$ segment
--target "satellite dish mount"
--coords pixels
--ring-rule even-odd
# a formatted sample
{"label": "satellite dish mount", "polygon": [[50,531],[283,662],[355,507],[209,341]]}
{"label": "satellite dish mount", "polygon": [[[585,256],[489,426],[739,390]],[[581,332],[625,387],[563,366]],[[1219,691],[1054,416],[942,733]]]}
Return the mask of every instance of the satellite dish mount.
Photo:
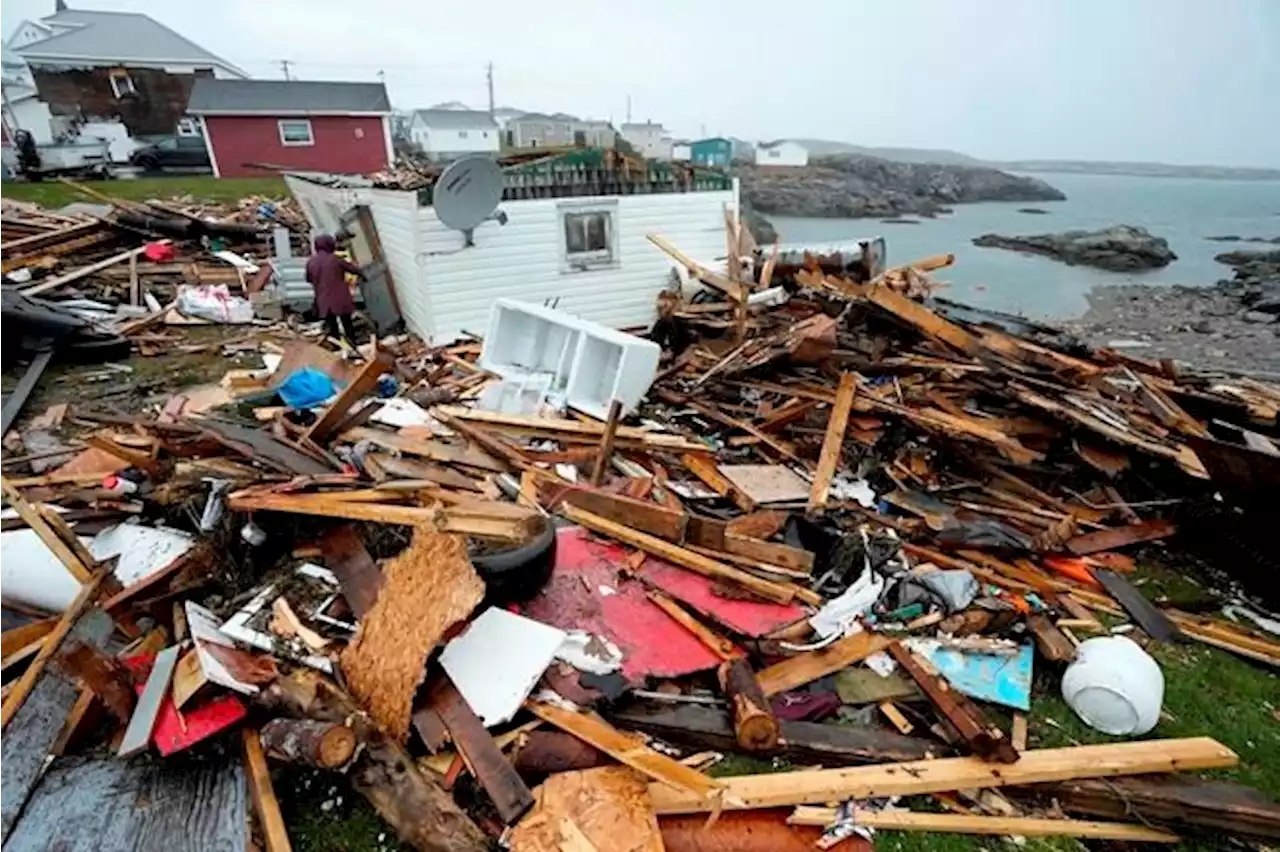
{"label": "satellite dish mount", "polygon": [[[472,156],[457,160],[448,166],[436,181],[433,193],[433,205],[440,220],[445,226],[463,233],[466,247],[474,246],[473,235],[475,227],[492,216],[501,200],[504,186],[503,172],[495,161],[485,156]],[[505,223],[505,216],[499,219]]]}

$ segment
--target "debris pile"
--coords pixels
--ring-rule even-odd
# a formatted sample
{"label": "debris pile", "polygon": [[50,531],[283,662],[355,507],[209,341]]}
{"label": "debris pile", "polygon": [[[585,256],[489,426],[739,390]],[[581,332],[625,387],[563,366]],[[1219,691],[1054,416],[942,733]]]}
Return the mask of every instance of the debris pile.
{"label": "debris pile", "polygon": [[[1275,557],[1238,532],[1276,504],[1280,388],[1079,347],[1052,329],[927,297],[949,255],[879,273],[864,264],[759,251],[731,220],[724,273],[702,266],[656,235],[650,239],[678,265],[651,337],[664,348],[656,366],[614,332],[567,317],[579,340],[622,355],[574,361],[587,373],[561,376],[555,310],[527,306],[550,329],[504,360],[494,339],[432,346],[405,337],[376,340],[343,355],[280,326],[257,329],[225,351],[262,354],[267,367],[237,374],[199,406],[186,393],[129,410],[72,402],[36,428],[76,441],[6,459],[3,824],[6,849],[81,848],[123,829],[149,847],[166,819],[194,827],[204,847],[244,848],[249,802],[265,850],[291,848],[267,764],[270,759],[344,774],[411,849],[486,850],[496,838],[514,851],[721,848],[749,834],[764,848],[855,848],[878,830],[1177,842],[1178,832],[1280,837],[1280,807],[1246,787],[1189,774],[1236,766],[1239,757],[1212,737],[1158,738],[1164,679],[1151,651],[1158,643],[1201,642],[1270,668],[1280,664],[1280,642],[1259,627],[1151,601],[1130,581],[1136,544],[1192,538],[1211,550],[1222,540],[1242,582]],[[1048,749],[1028,742],[1034,684],[1061,695],[1087,725],[1113,735],[1156,738]],[[713,770],[731,752],[782,763],[783,772],[722,775]],[[590,417],[575,399],[612,401]],[[58,228],[100,233],[99,219]]]}

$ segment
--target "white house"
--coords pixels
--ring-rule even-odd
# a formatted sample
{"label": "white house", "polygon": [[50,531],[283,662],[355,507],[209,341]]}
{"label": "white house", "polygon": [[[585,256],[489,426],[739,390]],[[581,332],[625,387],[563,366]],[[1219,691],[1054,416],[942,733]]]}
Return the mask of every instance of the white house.
{"label": "white house", "polygon": [[672,142],[672,148],[671,159],[680,162],[686,162],[692,159],[692,147],[690,142],[686,140],[680,140]]}
{"label": "white house", "polygon": [[785,140],[779,140],[771,143],[762,143],[756,148],[755,161],[757,165],[766,166],[787,166],[794,167],[807,165],[809,156],[806,148],[796,142]]}
{"label": "white house", "polygon": [[410,138],[432,159],[449,158],[472,153],[497,153],[500,147],[499,126],[489,112],[454,108],[416,109],[410,127]]}
{"label": "white house", "polygon": [[[285,177],[314,231],[332,232],[345,212],[364,204],[372,214],[399,308],[409,330],[429,342],[448,342],[466,331],[482,333],[487,326],[491,304],[500,296],[556,305],[561,310],[615,328],[643,326],[654,321],[656,296],[670,284],[674,262],[645,238],[657,230],[683,251],[713,268],[724,268],[715,259],[724,254],[724,209],[738,207],[738,182],[720,174],[690,188],[676,183],[650,184],[631,194],[582,195],[586,185],[574,182],[573,170],[566,170],[562,180],[552,171],[526,176],[537,197],[509,198],[499,205],[506,224],[489,218],[474,229],[471,246],[464,247],[464,235],[441,224],[433,207],[420,205],[416,191],[375,189],[354,180],[315,182],[298,174]],[[507,177],[508,195],[521,194],[518,169]]]}
{"label": "white house", "polygon": [[623,123],[620,128],[620,135],[641,155],[649,159],[670,160],[673,154],[673,141],[667,130],[659,123],[647,122],[641,123]]}

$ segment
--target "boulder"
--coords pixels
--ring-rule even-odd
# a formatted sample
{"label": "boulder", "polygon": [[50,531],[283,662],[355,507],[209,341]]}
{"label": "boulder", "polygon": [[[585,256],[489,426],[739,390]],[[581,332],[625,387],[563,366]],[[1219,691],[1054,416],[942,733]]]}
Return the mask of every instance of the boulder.
{"label": "boulder", "polygon": [[1143,228],[1129,225],[1116,225],[1097,231],[1073,230],[1059,233],[1021,236],[1006,236],[995,234],[986,234],[971,240],[976,245],[1040,254],[1073,265],[1086,265],[1113,271],[1129,272],[1164,267],[1177,258],[1176,254],[1170,249],[1166,240],[1151,234]]}

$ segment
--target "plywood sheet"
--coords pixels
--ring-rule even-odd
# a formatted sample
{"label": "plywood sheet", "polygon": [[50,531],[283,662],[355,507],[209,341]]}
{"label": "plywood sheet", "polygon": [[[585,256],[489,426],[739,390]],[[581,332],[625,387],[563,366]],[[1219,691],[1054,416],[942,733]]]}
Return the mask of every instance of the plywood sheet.
{"label": "plywood sheet", "polygon": [[748,465],[720,465],[719,470],[735,487],[757,504],[805,502],[809,495],[810,485],[790,468],[780,465]]}
{"label": "plywood sheet", "polygon": [[410,546],[386,562],[377,599],[341,659],[342,670],[353,693],[383,729],[402,740],[408,735],[413,697],[424,676],[426,657],[450,626],[465,619],[483,598],[485,587],[468,559],[464,537],[417,527]]}
{"label": "plywood sheet", "polygon": [[612,766],[552,775],[539,790],[539,805],[512,832],[509,845],[513,852],[559,852],[563,849],[584,848],[573,845],[578,833],[596,852],[662,852],[664,847],[656,816],[642,776],[627,767]]}

